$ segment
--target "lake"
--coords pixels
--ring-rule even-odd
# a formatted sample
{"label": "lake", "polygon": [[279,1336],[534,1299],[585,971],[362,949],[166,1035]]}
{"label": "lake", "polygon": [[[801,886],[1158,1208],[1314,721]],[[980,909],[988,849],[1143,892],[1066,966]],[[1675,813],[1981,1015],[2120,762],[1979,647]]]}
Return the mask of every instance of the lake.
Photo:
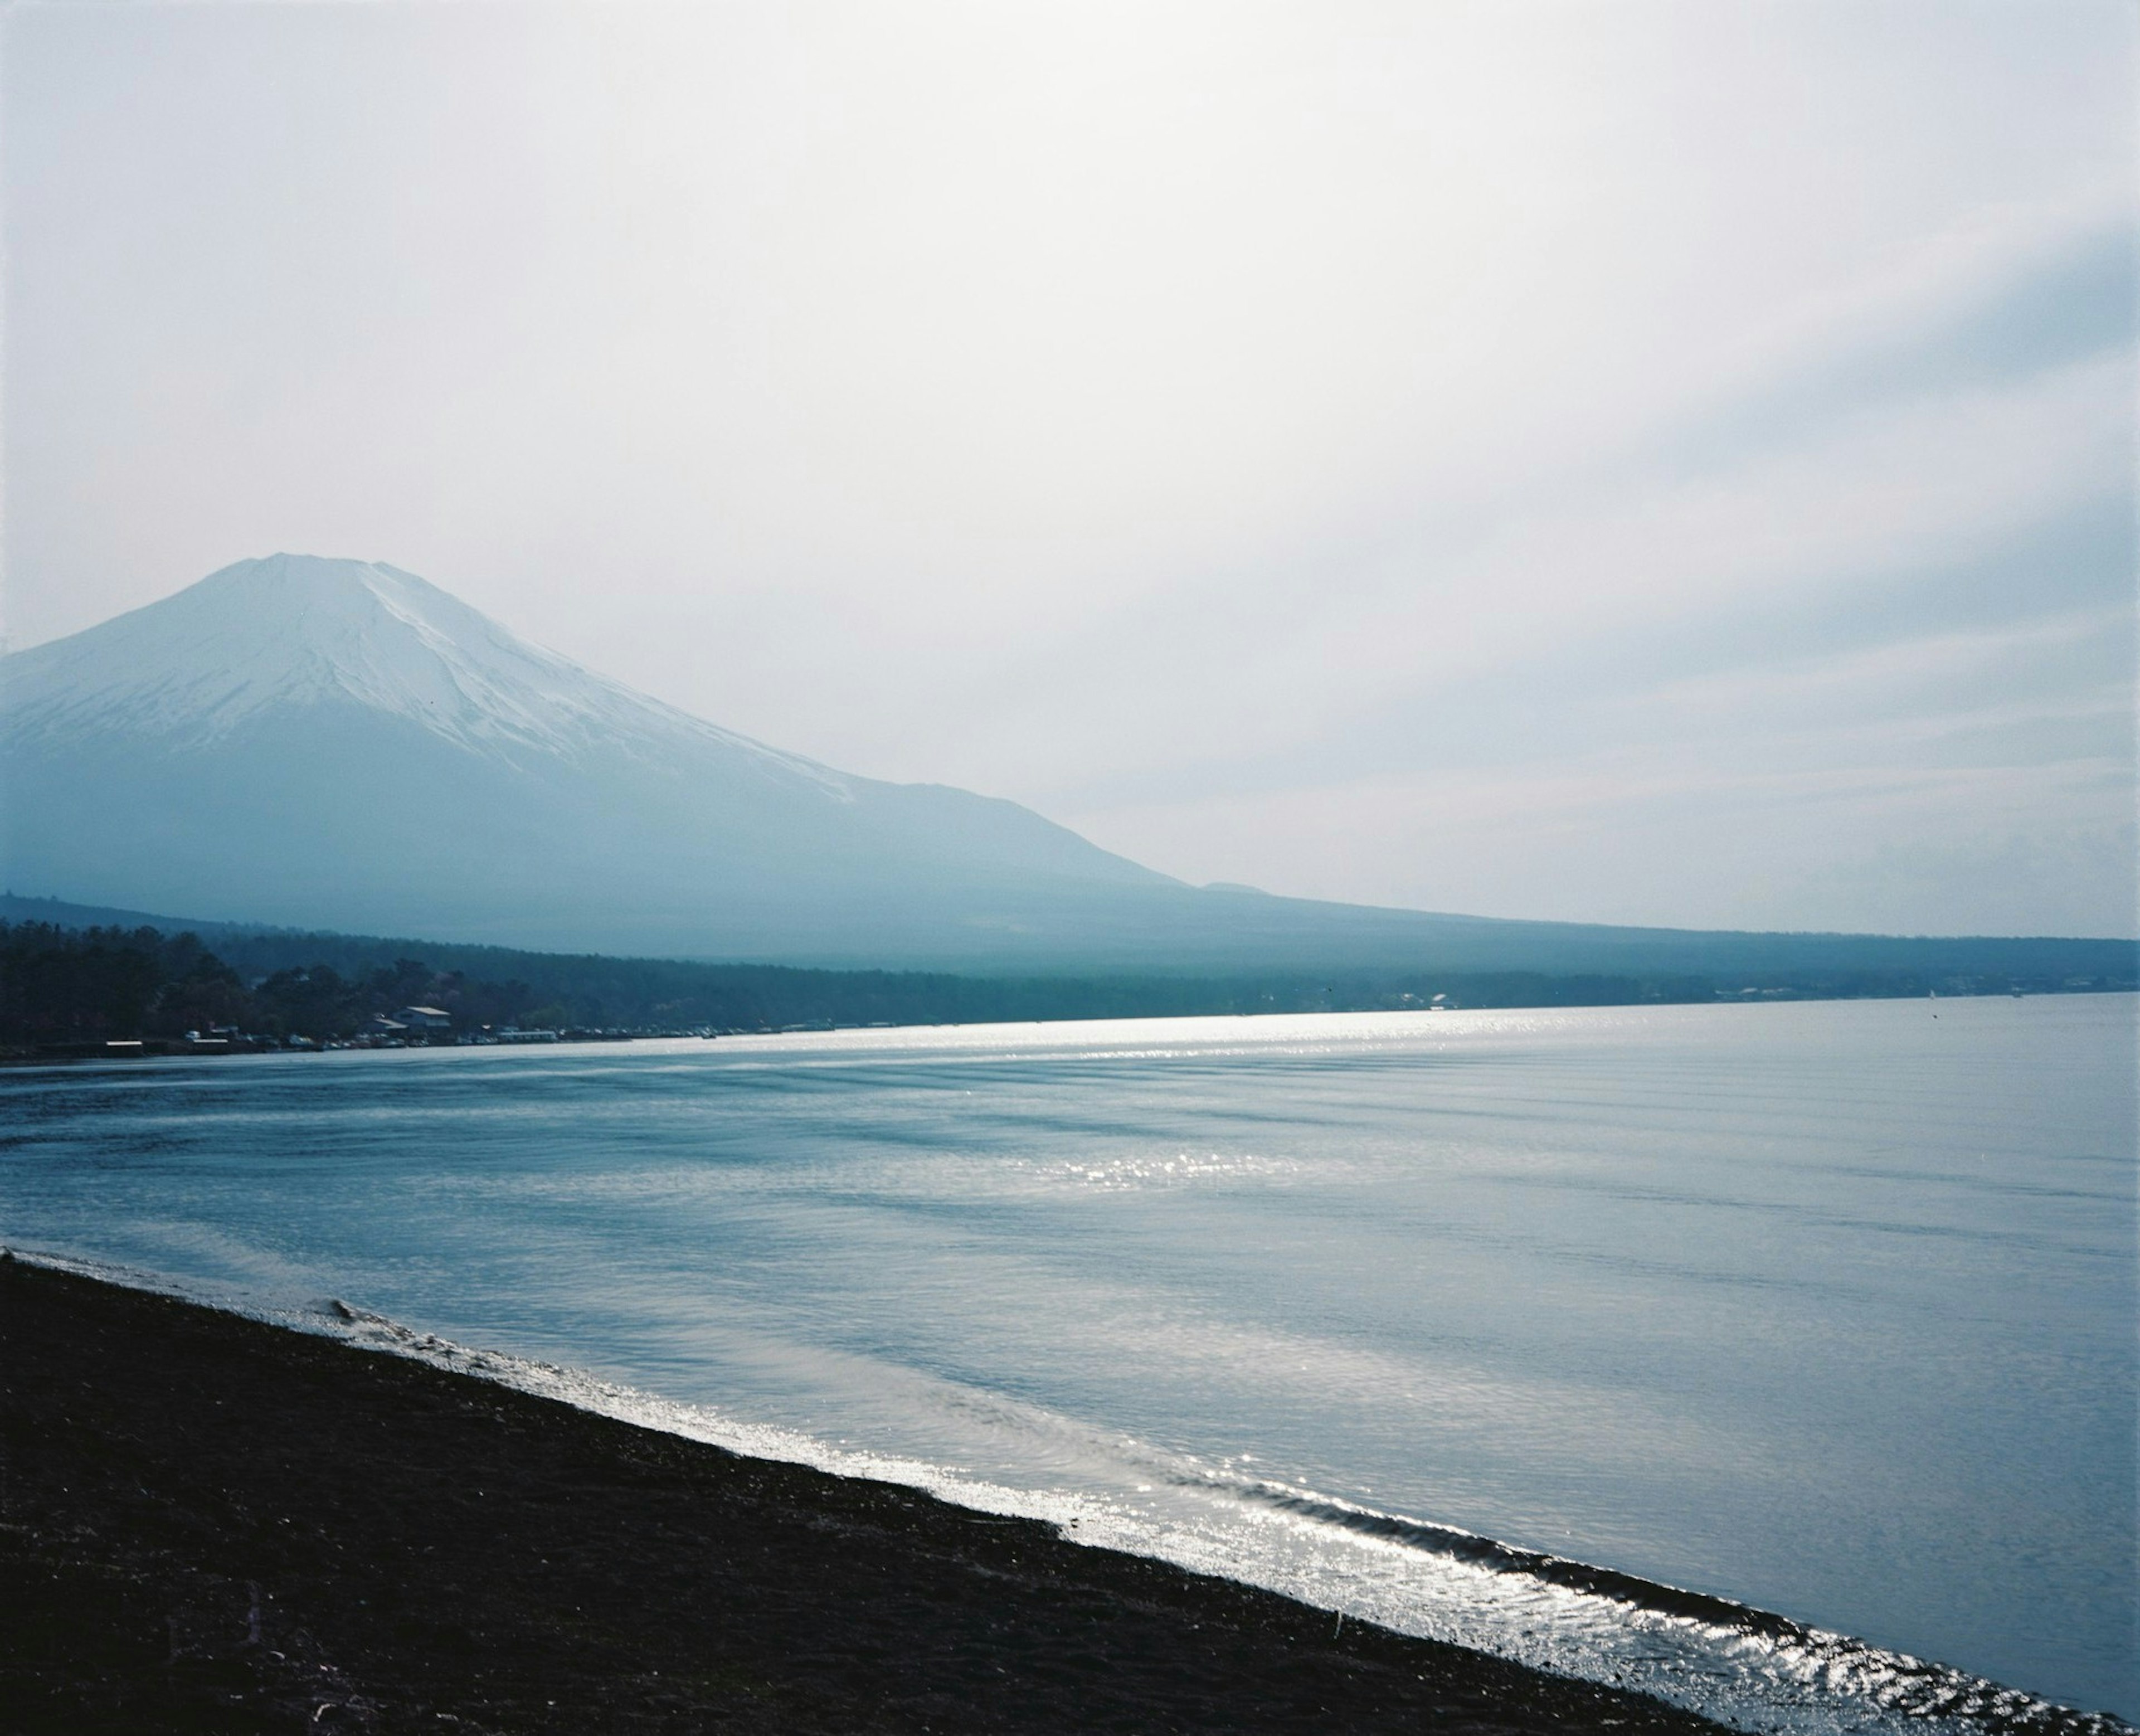
{"label": "lake", "polygon": [[875,1031],[600,1046],[357,1052],[14,1070],[0,1075],[0,1239],[524,1384],[733,1446],[914,1483],[977,1506],[1053,1518],[1074,1535],[1259,1582],[1330,1608],[1657,1693],[1765,1730],[2037,1728],[2049,1701],[2140,1715],[2136,1619],[2136,1001],[2074,997],[1208,1019]]}

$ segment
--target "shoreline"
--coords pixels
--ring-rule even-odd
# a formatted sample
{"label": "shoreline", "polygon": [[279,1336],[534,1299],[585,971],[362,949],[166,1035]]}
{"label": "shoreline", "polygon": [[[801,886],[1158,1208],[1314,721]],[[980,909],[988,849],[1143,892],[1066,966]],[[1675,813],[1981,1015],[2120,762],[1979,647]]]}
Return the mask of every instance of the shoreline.
{"label": "shoreline", "polygon": [[1170,1022],[1188,1020],[1338,1018],[1398,1014],[1617,1012],[1810,1005],[1857,1005],[1914,1001],[1959,1005],[2010,1000],[2060,1001],[2115,996],[2140,997],[2140,988],[2122,986],[2013,991],[1990,989],[1963,993],[1762,993],[1755,997],[1719,994],[1714,1000],[1567,1003],[1136,1013],[1101,1016],[1075,1014],[1024,1018],[818,1022],[763,1028],[741,1027],[714,1030],[580,1032],[471,1041],[336,1040],[287,1044],[248,1037],[237,1043],[148,1038],[0,1047],[0,1070],[115,1065],[178,1061],[217,1062],[246,1057],[533,1049],[542,1053],[667,1042],[698,1044],[788,1037],[1017,1027],[1048,1028],[1096,1023]]}
{"label": "shoreline", "polygon": [[1455,1646],[1402,1636],[1245,1586],[1063,1539],[1048,1524],[979,1515],[916,1491],[735,1454],[498,1385],[174,1298],[8,1258],[0,1267],[0,1698],[20,1732],[366,1730],[1360,1730],[1715,1732],[1721,1727],[1647,1697],[1565,1680]]}

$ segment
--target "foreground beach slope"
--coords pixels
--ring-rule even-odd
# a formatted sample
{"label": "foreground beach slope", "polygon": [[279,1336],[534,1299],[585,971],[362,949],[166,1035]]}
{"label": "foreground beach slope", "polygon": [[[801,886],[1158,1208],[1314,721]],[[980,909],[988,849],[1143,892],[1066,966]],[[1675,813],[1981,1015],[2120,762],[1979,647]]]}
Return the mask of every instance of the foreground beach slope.
{"label": "foreground beach slope", "polygon": [[6,1259],[0,1268],[0,1715],[17,1732],[924,1730],[1714,1731],[1716,1727],[1651,1700],[1541,1675],[1483,1655],[1355,1625],[1269,1594],[1063,1540],[1042,1524],[986,1519],[908,1490],[745,1459],[416,1364]]}

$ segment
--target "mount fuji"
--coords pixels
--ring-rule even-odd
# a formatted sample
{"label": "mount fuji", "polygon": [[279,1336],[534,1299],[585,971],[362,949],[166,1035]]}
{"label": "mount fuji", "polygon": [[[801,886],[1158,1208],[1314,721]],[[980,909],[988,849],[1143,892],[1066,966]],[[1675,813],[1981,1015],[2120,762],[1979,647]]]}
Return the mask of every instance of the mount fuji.
{"label": "mount fuji", "polygon": [[7,884],[115,903],[302,925],[448,934],[524,944],[819,959],[972,958],[1068,937],[1111,900],[1189,890],[1013,803],[938,786],[896,785],[844,773],[705,723],[523,640],[424,579],[385,564],[281,554],[229,566],[174,596],[66,639],[0,659],[0,768],[6,801],[0,854]]}
{"label": "mount fuji", "polygon": [[1564,973],[1992,969],[2082,943],[1936,942],[1832,935],[1749,935],[1503,920],[1329,904],[1185,885],[1102,850],[1020,806],[937,785],[898,785],[850,775],[708,723],[526,642],[426,581],[385,564],[282,554],[231,565],[170,597],[67,638],[0,659],[0,885],[11,893],[215,920],[577,951],[831,964],[1043,972],[1388,969]]}

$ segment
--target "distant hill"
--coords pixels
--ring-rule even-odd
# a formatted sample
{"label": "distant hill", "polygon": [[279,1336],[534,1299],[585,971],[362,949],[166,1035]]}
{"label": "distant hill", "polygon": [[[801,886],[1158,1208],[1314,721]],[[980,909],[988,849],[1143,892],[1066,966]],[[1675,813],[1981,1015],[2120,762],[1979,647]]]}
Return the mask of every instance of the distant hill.
{"label": "distant hill", "polygon": [[2093,977],[2130,967],[2131,943],[1726,934],[1509,921],[1332,904],[1184,885],[1104,851],[1018,805],[940,786],[889,784],[842,772],[700,721],[525,642],[417,576],[379,564],[282,555],[231,566],[172,597],[68,638],[0,660],[0,885],[121,911],[181,910],[202,924],[409,934],[544,951],[1015,974],[1418,971],[1736,977],[1857,972]]}
{"label": "distant hill", "polygon": [[[117,907],[82,905],[47,897],[26,897],[0,892],[0,922],[12,924],[46,924],[68,929],[106,927],[130,929],[146,925],[174,933],[186,931],[203,932],[223,927],[215,922],[173,917]],[[262,925],[252,924],[249,928],[257,932]]]}

